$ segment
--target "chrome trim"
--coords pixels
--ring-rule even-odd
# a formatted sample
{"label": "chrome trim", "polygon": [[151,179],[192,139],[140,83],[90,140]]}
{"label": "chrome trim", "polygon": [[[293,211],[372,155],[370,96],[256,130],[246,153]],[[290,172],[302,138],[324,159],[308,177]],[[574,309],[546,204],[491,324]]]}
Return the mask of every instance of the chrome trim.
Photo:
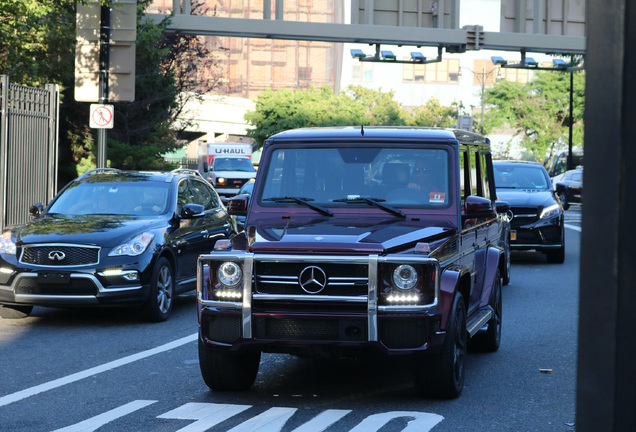
{"label": "chrome trim", "polygon": [[[92,281],[97,288],[99,293],[117,292],[138,290],[143,287],[140,285],[131,286],[119,288],[105,288],[101,283],[94,275],[88,274],[83,274],[71,273],[69,278],[78,279],[88,279]],[[28,272],[24,272],[18,274],[15,278],[10,288],[15,292],[15,286],[17,282],[21,279],[26,278],[37,278],[37,273]],[[69,298],[72,296],[43,296],[46,298],[60,297],[61,298]],[[77,296],[80,297],[89,297],[93,298],[96,296]]]}
{"label": "chrome trim", "polygon": [[378,255],[369,255],[368,258],[368,330],[368,341],[378,341],[377,308],[377,293],[378,281],[377,277],[378,271]]}
{"label": "chrome trim", "polygon": [[206,306],[213,307],[221,307],[227,309],[232,309],[241,310],[242,308],[243,303],[241,302],[237,302],[210,300],[199,300],[199,303]]}
{"label": "chrome trim", "polygon": [[[17,261],[21,264],[49,269],[73,268],[80,267],[94,266],[100,264],[101,252],[102,247],[98,246],[92,246],[81,244],[55,243],[40,243],[36,244],[30,244],[22,246],[20,256]],[[45,265],[29,263],[22,261],[25,249],[35,248],[38,247],[71,247],[87,249],[97,249],[97,261],[92,263],[85,264],[69,265]]]}
{"label": "chrome trim", "polygon": [[243,280],[242,325],[242,337],[248,339],[252,339],[252,299],[253,269],[254,253],[244,253],[243,270]]}
{"label": "chrome trim", "polygon": [[318,295],[301,295],[271,294],[255,294],[251,297],[256,300],[275,301],[281,300],[282,301],[336,301],[352,303],[367,303],[367,296],[340,296]]}
{"label": "chrome trim", "polygon": [[77,302],[81,301],[86,304],[96,304],[99,302],[95,296],[74,296],[52,295],[42,295],[20,294],[15,294],[15,298],[16,302],[22,302],[26,303],[34,301],[61,300],[65,300],[67,301],[72,300]]}
{"label": "chrome trim", "polygon": [[557,249],[563,247],[563,245],[561,244],[553,245],[555,244],[537,244],[517,243],[510,243],[510,248],[513,249],[527,248],[529,249],[533,248],[542,249]]}

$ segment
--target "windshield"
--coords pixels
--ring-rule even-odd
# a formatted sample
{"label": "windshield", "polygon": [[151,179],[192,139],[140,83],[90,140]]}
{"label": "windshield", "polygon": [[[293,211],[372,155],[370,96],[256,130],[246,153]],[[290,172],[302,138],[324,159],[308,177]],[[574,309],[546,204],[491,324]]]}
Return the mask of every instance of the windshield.
{"label": "windshield", "polygon": [[48,213],[71,215],[133,215],[146,216],[162,214],[168,210],[168,195],[170,183],[156,182],[84,182],[74,184],[63,192],[48,210]]}
{"label": "windshield", "polygon": [[218,157],[217,155],[214,159],[213,171],[234,171],[253,172],[255,171],[252,163],[249,158],[240,158]]}
{"label": "windshield", "polygon": [[496,188],[531,189],[546,189],[550,188],[547,177],[544,172],[544,168],[539,165],[525,165],[515,166],[494,164],[494,172]]}
{"label": "windshield", "polygon": [[293,204],[293,198],[298,198],[315,206],[330,207],[372,206],[395,212],[393,207],[444,208],[450,205],[450,195],[449,153],[446,149],[430,147],[393,148],[368,147],[297,148],[282,148],[273,151],[267,171],[260,201],[265,206],[283,202]]}

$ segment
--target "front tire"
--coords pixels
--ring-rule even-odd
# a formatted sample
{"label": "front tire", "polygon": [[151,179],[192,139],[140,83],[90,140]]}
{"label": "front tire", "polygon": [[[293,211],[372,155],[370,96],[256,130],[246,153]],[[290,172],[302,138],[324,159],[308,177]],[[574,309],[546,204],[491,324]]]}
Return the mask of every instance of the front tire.
{"label": "front tire", "polygon": [[447,325],[446,337],[438,354],[427,357],[416,356],[415,375],[415,384],[416,392],[422,396],[448,399],[457,398],[462,392],[465,376],[465,360],[467,349],[468,335],[466,329],[466,310],[462,294],[457,293],[453,305],[452,312]]}
{"label": "front tire", "polygon": [[565,192],[561,192],[558,196],[559,196],[559,200],[561,201],[563,209],[566,210],[570,209],[570,205],[567,201],[566,195]]}
{"label": "front tire", "polygon": [[252,352],[234,353],[227,351],[219,351],[208,348],[199,338],[198,346],[200,370],[205,384],[211,389],[217,391],[243,391],[249,389],[253,384],[256,378],[259,367],[261,354],[260,351]]}
{"label": "front tire", "polygon": [[546,257],[548,262],[554,264],[560,264],[564,262],[565,256],[565,247],[563,244],[559,249],[551,251],[547,251],[546,253]]}
{"label": "front tire", "polygon": [[174,288],[174,284],[173,271],[169,261],[164,257],[160,257],[154,267],[150,287],[150,297],[143,309],[142,314],[145,319],[155,322],[159,322],[167,320],[171,312],[173,304]]}

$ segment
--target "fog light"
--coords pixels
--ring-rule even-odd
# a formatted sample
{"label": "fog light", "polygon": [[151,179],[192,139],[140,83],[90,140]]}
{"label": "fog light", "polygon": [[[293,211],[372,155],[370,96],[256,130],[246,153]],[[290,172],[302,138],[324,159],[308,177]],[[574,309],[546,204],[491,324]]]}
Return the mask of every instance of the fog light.
{"label": "fog light", "polygon": [[114,277],[120,277],[129,281],[139,281],[139,273],[135,270],[110,269],[99,273],[97,273],[101,276],[109,278]]}

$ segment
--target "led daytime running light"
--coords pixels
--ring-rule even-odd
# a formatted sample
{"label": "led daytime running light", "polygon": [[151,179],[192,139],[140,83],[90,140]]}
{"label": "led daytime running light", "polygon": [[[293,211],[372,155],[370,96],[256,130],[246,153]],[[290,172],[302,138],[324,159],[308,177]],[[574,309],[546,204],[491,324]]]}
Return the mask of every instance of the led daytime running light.
{"label": "led daytime running light", "polygon": [[242,293],[237,291],[233,291],[226,290],[222,291],[218,291],[215,293],[216,297],[223,299],[239,299],[242,297]]}
{"label": "led daytime running light", "polygon": [[393,303],[417,303],[420,297],[414,294],[410,295],[402,294],[392,294],[387,297],[387,301]]}

